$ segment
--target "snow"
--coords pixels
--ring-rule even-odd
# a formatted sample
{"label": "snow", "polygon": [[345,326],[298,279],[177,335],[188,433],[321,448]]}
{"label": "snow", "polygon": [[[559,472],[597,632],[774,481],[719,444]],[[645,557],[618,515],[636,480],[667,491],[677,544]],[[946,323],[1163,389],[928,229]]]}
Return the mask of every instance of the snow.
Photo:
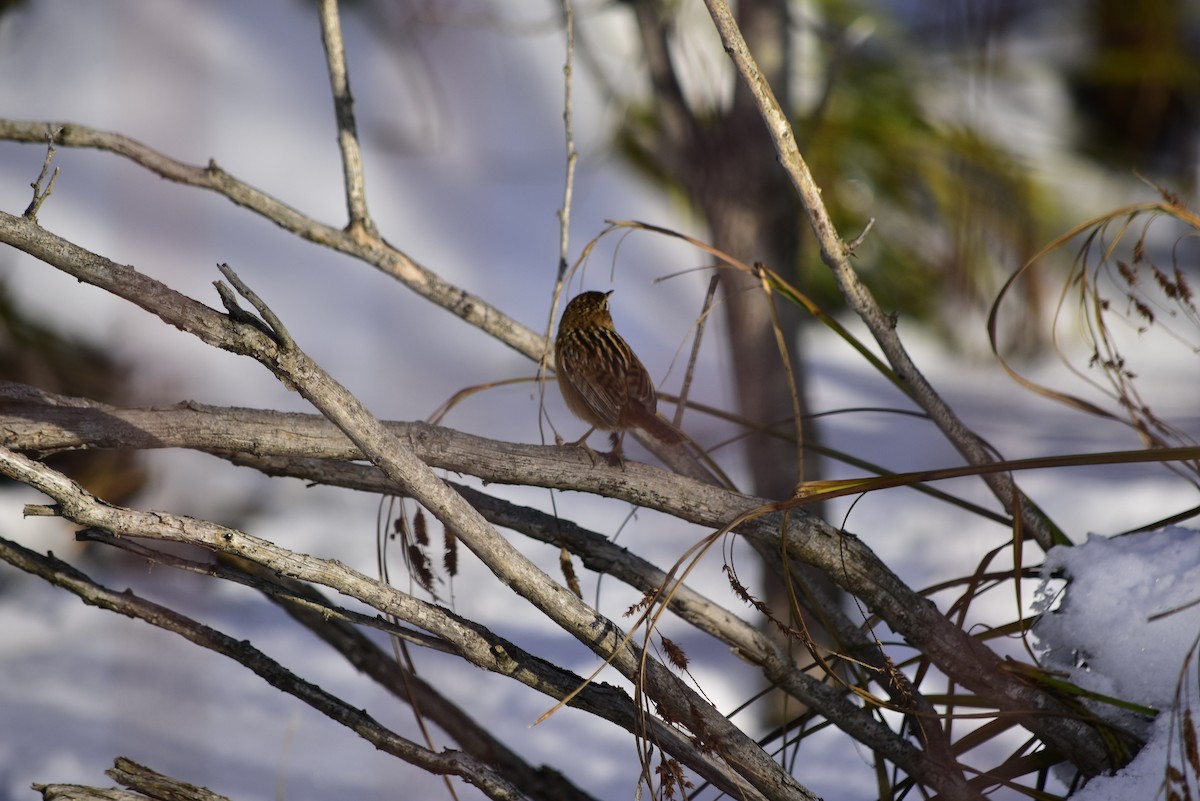
{"label": "snow", "polygon": [[1111,538],[1091,535],[1084,544],[1069,548],[1059,546],[1048,553],[1043,568],[1048,583],[1042,593],[1046,605],[1055,598],[1053,574],[1060,572],[1069,580],[1060,604],[1040,621],[1035,634],[1043,644],[1047,666],[1064,672],[1081,687],[1153,707],[1170,706],[1184,660],[1192,648],[1195,633],[1200,633],[1200,546],[1200,532],[1178,527]]}
{"label": "snow", "polygon": [[[0,799],[32,798],[30,782],[105,783],[102,773],[118,753],[243,801],[289,799],[429,797],[443,792],[439,781],[383,755],[227,661],[142,624],[84,606],[72,596],[7,568],[0,571]],[[68,120],[122,132],[185,161],[217,164],[294,207],[336,225],[345,218],[327,80],[311,5],[284,0],[138,3],[42,0],[0,16],[0,69],[11,76],[0,113],[15,118]],[[344,13],[370,202],[384,235],[426,265],[538,330],[545,327],[558,250],[556,212],[562,196],[561,43],[552,25],[499,43],[494,30],[448,25],[397,57],[381,55],[377,32],[356,14]],[[302,347],[384,418],[420,420],[462,387],[534,373],[531,364],[368,268],[296,240],[213,195],[170,185],[111,155],[62,149],[56,162],[64,171],[39,218],[45,226],[216,306],[214,264],[226,260],[280,315]],[[1082,546],[1050,553],[1051,563],[1073,579],[1036,635],[1048,662],[1086,686],[1170,710],[1181,668],[1199,629],[1192,609],[1149,623],[1149,616],[1184,603],[1199,581],[1187,531],[1104,538],[1195,504],[1195,487],[1156,465],[1035,470],[1018,481]],[[139,403],[201,402],[308,410],[256,364],[206,347],[130,306],[8,251],[0,269],[21,304],[137,366],[132,387]],[[418,737],[409,709],[375,688],[253,592],[77,546],[69,526],[44,518],[22,519],[22,504],[45,499],[21,487],[0,492],[1,535],[66,558],[100,581],[174,606],[255,646],[409,737]],[[154,453],[146,460],[152,488],[138,505],[229,522],[288,548],[334,558],[374,575],[376,498],[276,481],[198,454]],[[568,767],[571,778],[601,799],[633,796],[637,764],[631,737],[570,709],[531,729],[549,699],[439,654],[418,654],[418,670],[534,763]],[[1023,392],[993,364],[961,355],[902,319],[899,329],[916,362],[970,425],[1011,458],[1139,447],[1131,432]],[[905,489],[831,502],[828,517],[857,533],[913,587],[963,575],[1012,532]],[[597,287],[616,265],[616,321],[658,378],[664,375],[698,308],[708,276],[696,274],[655,285],[650,280],[707,263],[696,252],[659,238],[638,234],[596,251],[587,280]],[[608,104],[581,76],[576,96],[581,157],[573,216],[573,254],[611,218],[644,219],[694,234],[693,221],[616,165],[600,147]],[[596,658],[545,622],[471,559],[453,584],[455,608],[537,653],[588,674]],[[959,463],[929,424],[879,412],[823,420],[826,443],[900,471]],[[623,530],[628,508],[572,492],[558,496],[558,513],[608,534],[663,567],[705,533],[644,511]],[[910,406],[829,333],[816,332],[803,344],[813,364],[814,408]],[[868,760],[834,731],[804,743],[798,777],[829,801],[874,798]],[[539,442],[537,396],[528,384],[473,396],[450,413],[448,425],[519,441]],[[1146,337],[1144,373],[1156,411],[1197,435],[1195,366]],[[1151,799],[1158,791],[1173,733],[1165,710],[1151,729],[1152,743],[1120,776],[1092,782],[1078,798]],[[759,677],[733,655],[679,629],[705,694],[724,710],[742,703]],[[0,142],[0,209],[23,210],[45,150]],[[699,367],[698,399],[730,408],[727,355],[707,349]],[[689,581],[737,611],[714,557]],[[609,579],[599,589],[601,610],[618,620],[633,594]],[[972,609],[983,622],[1012,619],[1012,594]],[[557,549],[523,543],[529,557],[557,576]],[[706,443],[720,440],[728,430],[697,417],[688,430]],[[938,487],[986,504],[978,481],[959,480]],[[545,491],[493,488],[520,502],[548,508]],[[546,395],[550,415],[570,436],[576,429],[553,392]],[[617,44],[601,56],[613,59],[628,31],[597,13]],[[1029,366],[1037,377],[1052,382],[1062,371],[1049,363]],[[739,458],[723,454],[736,478]]]}
{"label": "snow", "polygon": [[[1144,717],[1096,701],[1090,707],[1149,740],[1133,762],[1113,776],[1096,778],[1073,797],[1087,801],[1121,801],[1138,798],[1154,798],[1165,779],[1169,753],[1180,746],[1181,701],[1192,707],[1196,702],[1196,651],[1200,628],[1200,531],[1171,526],[1163,530],[1110,538],[1091,535],[1083,545],[1055,548],[1047,554],[1036,608],[1046,613],[1034,630],[1047,669],[1058,671],[1082,689],[1160,710],[1151,726]],[[1187,769],[1176,753],[1175,767]]]}

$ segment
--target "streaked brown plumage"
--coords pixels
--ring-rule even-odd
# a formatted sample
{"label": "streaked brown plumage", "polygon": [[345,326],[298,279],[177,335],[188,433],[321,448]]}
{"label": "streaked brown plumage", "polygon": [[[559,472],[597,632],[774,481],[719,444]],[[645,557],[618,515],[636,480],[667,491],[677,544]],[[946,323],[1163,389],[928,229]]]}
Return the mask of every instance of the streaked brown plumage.
{"label": "streaked brown plumage", "polygon": [[680,431],[656,414],[657,398],[653,383],[646,369],[626,342],[615,330],[609,308],[609,292],[590,292],[581,293],[568,303],[561,318],[555,344],[555,354],[559,388],[570,411],[592,427],[577,443],[583,445],[591,431],[597,429],[613,432],[614,456],[620,458],[620,438],[627,429],[638,428],[666,443],[682,442],[684,438]]}

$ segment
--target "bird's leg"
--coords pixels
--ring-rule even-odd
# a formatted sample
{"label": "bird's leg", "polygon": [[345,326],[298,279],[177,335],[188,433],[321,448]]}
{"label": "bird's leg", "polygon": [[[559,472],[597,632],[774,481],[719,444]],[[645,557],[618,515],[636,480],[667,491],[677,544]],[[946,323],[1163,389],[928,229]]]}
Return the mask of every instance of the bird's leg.
{"label": "bird's leg", "polygon": [[613,432],[609,435],[612,448],[608,456],[608,461],[615,466],[619,466],[624,470],[623,445],[624,430],[620,432]]}
{"label": "bird's leg", "polygon": [[583,436],[575,442],[569,443],[572,447],[577,447],[582,448],[588,455],[594,467],[596,465],[597,453],[588,446],[586,442],[590,435],[596,430],[594,426],[587,430]]}
{"label": "bird's leg", "polygon": [[624,432],[610,432],[611,451],[607,453],[598,453],[588,445],[587,441],[591,434],[595,432],[596,428],[592,427],[579,439],[570,443],[564,443],[559,437],[558,444],[565,444],[583,449],[588,455],[594,467],[597,463],[597,458],[602,457],[610,464],[624,469],[624,464],[622,443]]}

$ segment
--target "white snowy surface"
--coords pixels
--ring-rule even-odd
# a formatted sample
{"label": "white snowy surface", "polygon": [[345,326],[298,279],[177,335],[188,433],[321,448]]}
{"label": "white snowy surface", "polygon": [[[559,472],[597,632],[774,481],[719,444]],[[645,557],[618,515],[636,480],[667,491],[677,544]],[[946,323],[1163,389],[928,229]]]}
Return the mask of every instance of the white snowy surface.
{"label": "white snowy surface", "polygon": [[1086,801],[1119,801],[1156,798],[1170,756],[1178,769],[1189,770],[1180,756],[1183,739],[1181,713],[1197,703],[1197,640],[1200,635],[1200,531],[1174,526],[1163,530],[1110,538],[1092,536],[1076,547],[1052,549],[1046,558],[1038,608],[1054,610],[1044,616],[1034,631],[1047,668],[1064,673],[1071,682],[1086,690],[1160,711],[1152,725],[1132,712],[1094,701],[1092,709],[1150,740],[1134,760],[1114,776],[1096,778],[1074,797]]}
{"label": "white snowy surface", "polygon": [[1047,556],[1043,570],[1048,574],[1061,571],[1069,581],[1060,604],[1040,621],[1035,633],[1045,648],[1046,665],[1069,674],[1071,680],[1082,688],[1156,708],[1171,705],[1181,668],[1200,631],[1200,541],[1196,530],[1173,527],[1162,530],[1110,538],[1092,536],[1076,547],[1053,549]]}
{"label": "white snowy surface", "polygon": [[[75,598],[11,569],[0,569],[0,799],[32,798],[30,782],[105,783],[102,772],[119,753],[236,799],[433,797],[441,783],[382,754],[227,661],[150,627],[81,605]],[[192,164],[208,160],[306,213],[339,226],[344,219],[340,169],[317,25],[308,4],[282,0],[148,3],[41,0],[0,16],[0,70],[9,76],[0,110],[5,117],[70,121],[122,132]],[[538,330],[545,328],[558,249],[556,212],[562,193],[561,42],[552,25],[524,24],[509,39],[474,23],[439,27],[402,56],[382,55],[380,32],[349,12],[344,18],[373,214],[385,236],[430,268]],[[298,241],[213,195],[165,183],[113,155],[62,149],[55,162],[64,170],[39,219],[46,227],[216,306],[214,264],[227,261],[279,313],[302,347],[384,418],[420,420],[462,387],[535,373],[529,362],[368,268]],[[136,366],[133,388],[141,403],[204,402],[306,410],[303,403],[250,361],[210,349],[128,305],[20,255],[2,252],[0,272],[19,301]],[[411,714],[255,594],[217,582],[80,551],[68,525],[42,518],[22,519],[22,504],[45,499],[21,488],[0,492],[0,535],[77,562],[97,580],[173,605],[254,645],[406,735],[415,736]],[[195,454],[150,454],[151,487],[137,505],[220,520],[230,516],[251,533],[373,573],[376,498],[277,481]],[[567,768],[571,778],[601,799],[632,797],[637,763],[631,738],[570,709],[530,730],[550,701],[510,682],[437,655],[420,654],[419,670],[532,761]],[[920,367],[973,427],[1011,458],[1138,447],[1132,433],[1024,393],[993,364],[960,358],[901,319],[900,331]],[[922,587],[968,571],[1012,532],[904,489],[831,503],[828,516],[861,536],[912,586]],[[707,263],[699,253],[641,234],[600,249],[588,268],[587,287],[606,286],[614,264],[616,321],[658,379],[664,377],[700,305],[705,274],[652,285],[651,280]],[[1021,484],[1079,543],[1091,532],[1110,535],[1196,504],[1196,490],[1159,466],[1032,471]],[[690,232],[694,222],[623,170],[603,148],[606,105],[580,76],[576,126],[582,156],[573,211],[573,255],[611,219],[643,219]],[[595,658],[543,621],[469,558],[453,585],[455,607],[529,649],[587,674]],[[859,413],[825,420],[828,444],[901,471],[960,463],[929,424],[887,414]],[[818,332],[804,346],[814,365],[813,407],[908,406],[839,341]],[[536,394],[525,384],[467,399],[446,421],[451,426],[519,441],[540,442]],[[830,732],[805,744],[799,778],[829,801],[873,798],[870,770],[846,740]],[[1154,408],[1196,435],[1200,372],[1147,344]],[[722,709],[731,709],[758,687],[756,675],[728,653],[677,629],[706,693]],[[1133,567],[1109,566],[1107,575],[1128,576],[1121,623],[1132,628],[1164,603],[1147,594],[1164,579],[1183,584],[1184,557],[1151,567],[1122,551]],[[702,532],[642,511],[618,540],[659,565],[670,565]],[[0,143],[0,209],[19,214],[43,159],[42,147]],[[1087,646],[1093,679],[1121,686],[1121,668],[1146,677],[1141,654],[1117,637]],[[558,498],[559,514],[615,536],[629,510],[614,502],[566,493]],[[701,361],[696,399],[729,408],[728,357],[711,348]],[[1197,631],[1179,614],[1163,621],[1177,650],[1146,655],[1166,679]],[[714,558],[690,582],[736,610]],[[599,607],[617,620],[632,594],[606,580]],[[606,57],[619,62],[623,28],[603,14],[589,22],[610,27]],[[696,416],[688,430],[703,442],[720,441],[728,430]],[[988,499],[977,481],[959,480],[940,487],[984,504]],[[546,408],[568,437],[578,429],[552,391]],[[1152,798],[1162,775],[1145,766],[1143,791],[1097,798]],[[523,542],[530,557],[556,575],[556,550]],[[1089,556],[1060,558],[1081,588],[1090,574]],[[519,502],[548,507],[546,492],[503,490]],[[1010,620],[1011,597],[976,613]],[[1044,642],[1071,652],[1074,625]],[[1031,368],[1049,381],[1062,371],[1045,363]],[[1139,537],[1118,541],[1114,549],[1161,541]],[[737,456],[725,456],[731,473],[741,476]],[[547,19],[540,5],[526,19]]]}

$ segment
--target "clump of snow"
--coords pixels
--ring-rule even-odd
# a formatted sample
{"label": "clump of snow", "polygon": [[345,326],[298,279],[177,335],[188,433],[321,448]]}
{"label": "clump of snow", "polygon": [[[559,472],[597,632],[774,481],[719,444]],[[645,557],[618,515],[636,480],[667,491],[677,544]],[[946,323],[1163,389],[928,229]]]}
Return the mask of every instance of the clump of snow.
{"label": "clump of snow", "polygon": [[[1080,546],[1054,548],[1047,554],[1035,609],[1045,613],[1034,631],[1045,668],[1063,672],[1079,687],[1160,710],[1152,725],[1137,728],[1149,740],[1136,759],[1114,776],[1095,779],[1073,797],[1085,801],[1153,799],[1162,792],[1169,752],[1181,738],[1177,691],[1185,698],[1196,685],[1197,663],[1189,660],[1200,634],[1200,531],[1171,527],[1159,531],[1109,538],[1092,535]],[[1110,707],[1097,710],[1129,728],[1138,725],[1133,716]],[[1173,764],[1182,767],[1176,746]]]}
{"label": "clump of snow", "polygon": [[[1045,561],[1043,574],[1062,573],[1069,581],[1058,608],[1041,620],[1034,632],[1044,652],[1046,666],[1069,673],[1078,685],[1140,704],[1161,708],[1171,705],[1184,659],[1200,630],[1200,604],[1187,607],[1200,599],[1200,532],[1174,527],[1159,531],[1109,538],[1093,535],[1081,546],[1052,548]],[[1049,584],[1044,583],[1042,609],[1050,603]]]}

